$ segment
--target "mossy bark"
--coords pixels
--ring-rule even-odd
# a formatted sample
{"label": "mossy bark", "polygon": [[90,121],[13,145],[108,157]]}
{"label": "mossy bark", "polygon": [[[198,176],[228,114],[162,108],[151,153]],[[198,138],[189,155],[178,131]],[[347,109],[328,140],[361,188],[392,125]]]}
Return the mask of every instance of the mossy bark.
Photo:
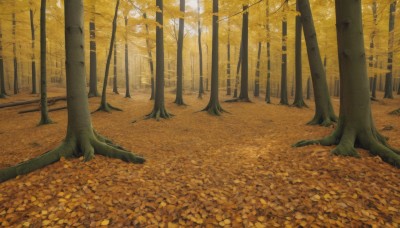
{"label": "mossy bark", "polygon": [[[185,21],[183,17],[182,16],[179,20],[178,40],[177,41],[177,81],[176,94],[176,98],[174,102],[175,103],[179,106],[184,105],[186,105],[183,100],[183,52],[184,32],[184,25]],[[185,15],[185,0],[180,0],[180,10],[181,14]]]}
{"label": "mossy bark", "polygon": [[[295,91],[295,96],[294,100],[293,105],[294,106],[299,108],[308,107],[304,101],[303,97],[302,66],[302,43],[301,45],[302,39],[302,27],[300,14],[296,15],[295,24],[296,31],[295,32],[295,84],[296,82]],[[299,11],[299,0],[297,0],[296,3],[296,9],[298,13]]]}
{"label": "mossy bark", "polygon": [[85,161],[91,160],[95,154],[99,154],[108,157],[120,159],[127,162],[136,163],[144,163],[144,159],[129,152],[116,145],[112,144],[111,141],[99,135],[93,129],[88,104],[88,98],[86,94],[85,63],[84,47],[83,4],[83,0],[69,0],[65,2],[65,30],[66,52],[66,67],[67,89],[68,119],[67,133],[64,142],[57,148],[31,160],[25,161],[14,166],[0,170],[0,182],[15,178],[16,176],[26,174],[58,161],[63,157],[68,158],[83,156]]}
{"label": "mossy bark", "polygon": [[163,0],[156,0],[156,5],[161,10],[156,12],[156,21],[158,25],[156,28],[156,73],[155,96],[155,100],[153,109],[151,113],[146,116],[147,119],[153,118],[157,120],[161,118],[168,119],[174,116],[168,112],[165,107],[164,96],[164,51],[163,16]]}
{"label": "mossy bark", "polygon": [[[115,37],[117,26],[117,19],[120,0],[117,0],[115,10],[115,12],[112,24],[112,31],[110,43],[109,50],[107,58],[105,73],[102,92],[100,107],[95,112],[100,111],[111,112],[111,110],[122,111],[122,110],[107,103],[106,98],[107,95],[106,92],[108,81],[109,72],[113,51],[115,52],[117,51],[112,49],[115,47]],[[114,63],[114,67],[116,65],[115,61]],[[115,76],[116,77],[114,74],[114,78],[116,81]],[[114,81],[115,84],[117,82],[115,81]]]}
{"label": "mossy bark", "polygon": [[398,151],[390,147],[383,136],[379,134],[375,127],[372,117],[371,110],[366,60],[364,46],[364,42],[362,22],[362,14],[361,1],[335,0],[336,16],[337,34],[341,89],[340,96],[340,113],[338,125],[334,132],[329,136],[323,139],[299,142],[293,146],[303,146],[313,144],[320,144],[325,146],[334,144],[338,146],[331,153],[335,155],[360,157],[355,148],[355,146],[368,150],[371,154],[376,155],[381,157],[383,161],[400,168],[400,155],[396,153]]}
{"label": "mossy bark", "polygon": [[32,72],[31,78],[32,76],[32,94],[36,94],[37,92],[36,74],[36,70],[35,53],[35,35],[34,18],[33,11],[34,10],[30,9],[30,19],[31,33],[31,37],[32,45],[31,43],[32,53],[32,59],[31,66]]}
{"label": "mossy bark", "polygon": [[40,68],[41,73],[40,82],[40,93],[41,97],[40,102],[41,114],[41,118],[39,124],[40,125],[51,124],[52,122],[48,115],[47,89],[47,81],[46,76],[47,78],[46,65],[46,54],[47,50],[46,39],[46,0],[41,0],[40,21],[40,59],[41,57]]}
{"label": "mossy bark", "polygon": [[218,54],[219,54],[218,39],[219,26],[218,21],[218,0],[213,0],[213,5],[212,28],[212,54],[211,77],[211,90],[210,99],[208,105],[201,111],[206,111],[210,114],[220,116],[224,111],[219,102],[219,96],[218,73],[218,59],[219,61]]}
{"label": "mossy bark", "polygon": [[326,76],[319,50],[318,42],[311,11],[310,4],[308,0],[299,0],[299,10],[301,13],[301,20],[307,48],[307,52],[309,61],[311,74],[314,93],[315,107],[315,113],[314,118],[307,124],[314,125],[329,126],[336,122],[337,118],[334,112],[330,99]]}
{"label": "mossy bark", "polygon": [[97,89],[97,61],[96,32],[95,14],[96,14],[95,4],[93,1],[92,3],[90,15],[89,29],[90,31],[90,68],[89,66],[90,71],[89,86],[89,90],[88,97],[96,97],[100,96]]}
{"label": "mossy bark", "polygon": [[203,57],[202,48],[201,35],[201,31],[200,12],[200,2],[201,1],[197,0],[198,22],[198,40],[199,58],[199,91],[198,98],[202,98],[203,93],[204,95],[203,70]]}

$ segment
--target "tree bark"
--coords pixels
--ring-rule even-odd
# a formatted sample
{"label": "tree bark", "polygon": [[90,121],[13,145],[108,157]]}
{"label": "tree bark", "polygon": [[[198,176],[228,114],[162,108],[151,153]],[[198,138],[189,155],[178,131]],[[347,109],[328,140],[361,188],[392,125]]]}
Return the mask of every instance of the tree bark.
{"label": "tree bark", "polygon": [[287,33],[287,14],[285,11],[288,6],[287,0],[284,4],[284,14],[282,22],[282,54],[281,75],[281,90],[280,88],[281,93],[280,100],[280,104],[284,105],[288,105],[287,84]]}
{"label": "tree bark", "polygon": [[242,35],[242,59],[241,66],[242,64],[241,73],[241,80],[239,98],[240,101],[250,102],[250,100],[248,94],[248,30],[249,16],[248,5],[243,5],[243,12]]}
{"label": "tree bark", "polygon": [[400,155],[386,143],[385,137],[381,136],[376,129],[372,119],[367,71],[367,67],[365,54],[362,21],[362,16],[361,1],[335,0],[336,14],[337,36],[339,61],[341,90],[340,95],[340,113],[338,126],[331,135],[321,140],[305,141],[299,142],[294,146],[301,146],[313,144],[320,144],[325,146],[337,144],[337,146],[331,153],[335,155],[359,157],[358,153],[354,147],[357,146],[366,150],[369,150],[371,154],[380,156],[382,160],[396,167],[400,167]]}
{"label": "tree bark", "polygon": [[[147,35],[146,39],[146,43],[148,54],[149,64],[151,76],[151,95],[150,100],[154,100],[155,94],[155,90],[154,73],[154,66],[153,62],[151,49],[150,44],[149,36],[150,36],[149,30],[148,23],[145,24],[146,30],[146,35]],[[143,13],[143,17],[146,21],[147,17],[147,14],[145,13]]]}
{"label": "tree bark", "polygon": [[129,17],[125,16],[125,30],[126,28],[125,35],[125,79],[126,89],[125,98],[131,98],[130,92],[129,67],[129,58],[128,41],[128,18]]}
{"label": "tree bark", "polygon": [[113,91],[115,94],[119,94],[118,89],[117,71],[117,44],[115,39],[114,42],[114,51],[113,49],[114,57],[114,63],[113,68],[114,66],[113,70],[114,74],[113,81]]}
{"label": "tree bark", "polygon": [[35,36],[34,19],[33,11],[34,10],[30,9],[30,21],[31,29],[32,45],[31,43],[32,51],[32,61],[31,65],[32,69],[32,94],[36,94],[37,92],[36,86],[37,88],[36,81],[36,71],[35,54]]}
{"label": "tree bark", "polygon": [[199,91],[198,98],[202,98],[203,93],[204,95],[203,70],[203,56],[202,49],[201,34],[201,30],[200,11],[200,2],[201,1],[197,0],[198,20],[198,40],[199,58]]}
{"label": "tree bark", "polygon": [[270,41],[271,43],[270,36],[270,27],[269,22],[270,24],[269,13],[269,0],[267,0],[266,3],[266,23],[267,41],[267,72],[266,89],[266,93],[265,100],[267,104],[271,103],[271,98],[270,100],[271,94],[271,84],[270,79],[271,73],[271,69],[270,50]]}
{"label": "tree bark", "polygon": [[92,6],[90,14],[90,20],[89,24],[90,34],[90,73],[89,86],[89,90],[88,97],[98,97],[99,95],[97,88],[97,63],[96,36],[95,15],[96,14],[95,7],[96,3],[92,1]]}
{"label": "tree bark", "polygon": [[392,0],[390,5],[389,16],[389,29],[388,52],[387,69],[385,85],[385,89],[384,98],[394,99],[393,98],[393,57],[394,37],[395,16],[396,10],[396,4],[397,0]]}
{"label": "tree bark", "polygon": [[0,23],[0,98],[6,98],[6,91],[5,86],[4,73],[4,69],[3,52],[3,42],[2,44],[3,38],[2,33],[1,20]]}
{"label": "tree bark", "polygon": [[177,81],[176,94],[176,98],[174,102],[175,103],[179,106],[184,105],[186,105],[183,100],[183,52],[184,32],[184,27],[185,19],[184,21],[185,9],[185,0],[180,0],[180,11],[183,16],[179,18],[179,29],[178,33],[177,50]]}
{"label": "tree bark", "polygon": [[314,118],[307,124],[314,125],[329,126],[336,122],[337,118],[334,113],[329,94],[325,71],[322,62],[319,49],[317,37],[315,29],[312,15],[310,5],[308,0],[299,0],[299,9],[301,13],[301,20],[306,43],[308,56],[310,67],[313,86],[315,105],[315,113]]}
{"label": "tree bark", "polygon": [[259,92],[260,75],[260,69],[261,55],[262,43],[260,42],[259,41],[258,46],[257,62],[256,69],[255,81],[254,88],[254,97],[259,97],[260,91]]}
{"label": "tree bark", "polygon": [[13,43],[13,54],[14,72],[14,84],[13,88],[14,90],[14,94],[18,94],[19,90],[18,75],[18,62],[17,58],[16,41],[16,20],[15,11],[12,15],[12,25]]}
{"label": "tree bark", "polygon": [[227,85],[227,93],[226,95],[230,96],[231,94],[231,71],[230,56],[231,52],[230,37],[230,22],[228,18],[228,35],[227,52]]}
{"label": "tree bark", "polygon": [[58,161],[63,157],[69,158],[74,157],[83,156],[85,161],[89,161],[93,158],[95,153],[105,156],[119,159],[133,163],[144,163],[144,159],[133,154],[114,144],[109,140],[98,134],[93,130],[88,104],[88,98],[86,92],[85,65],[84,45],[83,6],[83,0],[69,0],[65,2],[65,35],[66,53],[67,91],[68,121],[66,137],[61,145],[55,149],[30,160],[17,164],[17,165],[0,170],[0,183],[16,177],[16,176],[26,174]]}
{"label": "tree bark", "polygon": [[242,54],[243,50],[242,45],[242,40],[240,43],[239,53],[239,57],[237,65],[236,75],[235,84],[234,93],[233,97],[236,98],[237,98],[238,94],[238,90],[239,82],[240,78],[239,77],[242,64]]}
{"label": "tree bark", "polygon": [[218,4],[218,0],[212,0],[213,5],[212,28],[212,56],[211,75],[211,90],[210,99],[208,105],[201,111],[206,111],[210,114],[220,116],[224,111],[219,102],[219,98],[218,71],[218,53],[219,55],[218,38],[219,27],[218,20],[218,11],[219,13]]}

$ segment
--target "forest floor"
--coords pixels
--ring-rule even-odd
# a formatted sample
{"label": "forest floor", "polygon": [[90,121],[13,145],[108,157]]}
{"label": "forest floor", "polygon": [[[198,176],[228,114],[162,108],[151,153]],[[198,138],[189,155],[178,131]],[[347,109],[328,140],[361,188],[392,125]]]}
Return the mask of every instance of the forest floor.
{"label": "forest floor", "polygon": [[[93,114],[93,125],[97,131],[125,148],[145,157],[148,161],[142,165],[129,164],[122,161],[98,156],[86,163],[80,159],[64,160],[34,172],[0,184],[0,226],[62,227],[69,226],[84,227],[106,225],[113,227],[176,227],[180,226],[197,227],[213,227],[217,226],[236,227],[322,227],[400,227],[400,170],[389,165],[361,150],[362,159],[331,156],[329,151],[334,147],[311,146],[292,149],[291,144],[303,139],[317,139],[329,134],[333,128],[305,125],[313,116],[314,105],[312,101],[307,101],[310,108],[301,109],[279,105],[276,98],[272,100],[274,104],[266,105],[262,98],[253,98],[253,103],[221,103],[223,108],[231,112],[220,117],[211,116],[204,112],[196,112],[207,106],[208,94],[201,100],[197,99],[197,94],[185,94],[184,99],[189,106],[178,107],[173,102],[175,95],[170,91],[166,95],[166,108],[176,116],[169,120],[142,120],[153,109],[147,93],[134,93],[132,99],[124,99],[122,95],[108,95],[109,102],[125,111]],[[18,114],[16,112],[34,107],[30,105],[0,109],[0,168],[7,167],[39,155],[57,146],[63,139],[66,133],[67,115],[66,110],[51,112],[50,117],[57,123],[38,127],[39,113]],[[373,114],[377,128],[390,139],[392,145],[400,149],[400,116],[388,116],[388,112],[400,107],[400,99],[382,100],[373,103]],[[0,103],[31,99],[37,96],[26,93],[0,101]],[[63,95],[64,89],[50,88],[49,97]],[[94,111],[99,106],[99,98],[90,98],[90,109]],[[337,114],[339,102],[337,98],[332,98]],[[53,107],[65,106],[65,101],[59,101]],[[221,100],[228,100],[227,96],[221,94]]]}

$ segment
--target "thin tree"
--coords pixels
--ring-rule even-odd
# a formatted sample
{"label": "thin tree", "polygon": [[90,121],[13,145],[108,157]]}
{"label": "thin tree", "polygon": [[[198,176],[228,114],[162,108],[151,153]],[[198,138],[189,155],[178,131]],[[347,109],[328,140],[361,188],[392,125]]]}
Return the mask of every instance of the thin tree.
{"label": "thin tree", "polygon": [[[299,0],[299,8],[301,15],[301,21],[303,26],[303,30],[306,43],[310,69],[313,87],[315,104],[315,114],[312,120],[307,124],[312,125],[330,126],[337,121],[330,99],[326,76],[319,49],[318,42],[313,20],[309,0]],[[311,90],[311,86],[309,86],[309,90]]]}
{"label": "thin tree", "polygon": [[180,11],[182,15],[180,16],[179,21],[178,39],[177,42],[177,81],[176,94],[176,98],[174,102],[175,103],[180,106],[182,105],[186,105],[183,100],[183,51],[184,31],[184,27],[185,19],[184,21],[185,9],[185,0],[180,0]]}
{"label": "thin tree", "polygon": [[242,42],[240,42],[239,57],[236,70],[235,84],[234,93],[233,97],[236,98],[238,97],[238,90],[239,82],[240,78],[239,77],[241,69],[242,61]]}
{"label": "thin tree", "polygon": [[[293,104],[293,106],[300,108],[304,107],[308,107],[304,101],[303,97],[302,74],[302,47],[301,43],[302,39],[301,32],[302,34],[302,29],[301,18],[299,14],[297,14],[295,24],[296,28],[295,35],[295,72],[296,76],[295,79],[296,85],[295,90],[296,88],[295,96]],[[299,12],[299,0],[296,0],[296,11]]]}
{"label": "thin tree", "polygon": [[200,2],[201,1],[197,0],[198,19],[198,39],[199,57],[199,91],[198,98],[200,98],[201,100],[203,93],[204,95],[203,75],[203,56],[202,49],[201,34],[201,30],[200,11]]}
{"label": "thin tree", "polygon": [[266,103],[271,103],[271,98],[270,100],[271,94],[271,84],[270,80],[271,72],[271,67],[270,48],[270,44],[271,40],[270,37],[269,12],[269,0],[266,0],[266,23],[267,41],[267,71],[266,90],[266,94],[265,99]]}
{"label": "thin tree", "polygon": [[114,51],[113,49],[114,57],[114,61],[113,70],[114,74],[113,81],[113,93],[118,94],[119,94],[118,89],[117,72],[117,43],[115,38],[114,43]]}
{"label": "thin tree", "polygon": [[40,101],[41,119],[39,123],[39,125],[43,125],[52,123],[52,121],[49,117],[48,115],[47,92],[47,87],[46,56],[47,49],[46,40],[46,1],[48,0],[41,0],[40,21],[40,59],[41,57],[40,68],[41,73],[40,82],[40,93],[41,97]]}
{"label": "thin tree", "polygon": [[93,0],[89,2],[91,2],[90,23],[89,21],[90,39],[90,67],[89,90],[88,97],[98,97],[99,95],[97,88],[97,65],[96,34],[96,24],[95,20],[96,8],[95,9],[96,4],[96,0]]}
{"label": "thin tree", "polygon": [[13,54],[14,72],[14,85],[13,90],[14,88],[14,94],[16,94],[19,92],[18,73],[18,62],[17,58],[16,41],[16,19],[15,12],[13,12],[12,15],[12,27],[13,43]]}
{"label": "thin tree", "polygon": [[[155,94],[155,90],[154,73],[154,66],[153,62],[151,49],[150,44],[149,36],[150,36],[149,32],[149,28],[148,23],[145,23],[146,31],[146,45],[148,53],[149,64],[151,76],[151,95],[150,100],[154,100]],[[147,14],[145,13],[143,13],[143,17],[146,21],[147,19]]]}
{"label": "thin tree", "polygon": [[372,118],[370,100],[364,44],[361,1],[335,0],[336,10],[337,39],[338,47],[339,65],[341,89],[340,96],[340,113],[338,125],[331,135],[321,140],[301,141],[294,146],[303,146],[313,144],[320,144],[326,146],[334,144],[338,146],[331,153],[335,155],[359,157],[358,153],[355,149],[356,146],[370,151],[371,154],[380,156],[382,160],[396,167],[400,167],[400,155],[387,144],[385,137],[379,134],[376,129]]}
{"label": "thin tree", "polygon": [[389,32],[388,49],[387,69],[385,85],[385,89],[384,98],[394,99],[393,98],[393,56],[394,36],[395,16],[396,10],[396,6],[397,0],[392,0],[390,4],[389,17]]}
{"label": "thin tree", "polygon": [[109,140],[95,132],[93,128],[88,105],[88,100],[86,92],[85,65],[84,43],[83,6],[83,0],[69,0],[65,2],[65,33],[66,55],[67,102],[68,110],[68,117],[67,134],[62,144],[55,149],[30,160],[17,164],[17,165],[0,170],[0,182],[15,178],[16,176],[26,174],[46,166],[52,163],[59,161],[61,157],[70,158],[83,156],[85,161],[89,161],[97,154],[108,157],[120,159],[127,162],[136,163],[143,163],[145,160],[141,157],[135,155],[114,144]]}
{"label": "thin tree", "polygon": [[256,69],[254,89],[254,97],[259,97],[260,89],[259,91],[260,75],[260,70],[261,54],[262,44],[260,41],[258,44],[258,49],[257,60]]}
{"label": "thin tree", "polygon": [[373,28],[373,30],[371,34],[370,49],[369,66],[370,68],[374,68],[373,72],[374,72],[372,83],[371,96],[374,99],[376,99],[376,95],[377,77],[376,69],[377,67],[377,56],[374,56],[375,46],[376,29],[377,23],[377,4],[376,0],[374,0],[372,3],[373,23],[374,23]]}
{"label": "thin tree", "polygon": [[[34,18],[34,14],[32,8],[30,8],[30,19],[31,33],[32,45],[31,43],[32,53],[31,57],[32,59],[31,65],[32,71],[32,94],[36,94],[37,93],[36,76],[36,71],[35,52],[35,35]],[[32,1],[30,1],[30,4],[32,4]]]}
{"label": "thin tree", "polygon": [[230,61],[231,57],[231,52],[230,35],[230,21],[228,17],[228,36],[227,41],[228,39],[227,46],[227,82],[226,80],[227,86],[227,93],[226,95],[230,96],[231,94],[231,65]]}
{"label": "thin tree", "polygon": [[120,0],[117,0],[115,10],[115,12],[112,24],[112,31],[110,43],[109,48],[106,65],[105,73],[102,92],[100,107],[95,111],[101,111],[110,112],[111,110],[122,111],[122,110],[111,105],[106,101],[106,92],[108,80],[109,72],[113,51],[115,52],[117,50],[113,50],[114,44],[115,46],[115,37],[117,26],[117,19]]}
{"label": "thin tree", "polygon": [[218,33],[219,29],[218,18],[218,0],[212,0],[213,5],[212,28],[212,54],[211,77],[211,90],[210,99],[208,105],[201,111],[206,111],[212,115],[221,115],[221,113],[225,112],[221,106],[219,102],[219,87],[218,82],[219,84],[218,77],[218,56],[219,50],[218,43]]}
{"label": "thin tree", "polygon": [[129,71],[129,58],[128,41],[128,17],[129,16],[125,15],[125,52],[125,75],[126,89],[125,98],[131,98],[130,92],[130,88]]}
{"label": "thin tree", "polygon": [[154,118],[158,120],[161,118],[167,119],[173,116],[172,114],[168,113],[165,107],[164,96],[164,51],[163,16],[163,0],[156,0],[156,5],[159,9],[156,13],[156,21],[157,25],[156,30],[156,73],[155,96],[155,100],[152,112],[146,116],[147,119]]}
{"label": "thin tree", "polygon": [[281,74],[281,88],[280,90],[281,94],[280,99],[280,104],[284,105],[288,105],[287,84],[287,33],[287,17],[286,12],[288,5],[288,0],[285,0],[284,6],[283,10],[284,10],[283,14],[282,27],[282,53]]}
{"label": "thin tree", "polygon": [[3,52],[3,45],[2,41],[3,41],[2,33],[1,20],[0,21],[0,98],[6,98],[6,91],[5,86],[4,73],[4,69]]}

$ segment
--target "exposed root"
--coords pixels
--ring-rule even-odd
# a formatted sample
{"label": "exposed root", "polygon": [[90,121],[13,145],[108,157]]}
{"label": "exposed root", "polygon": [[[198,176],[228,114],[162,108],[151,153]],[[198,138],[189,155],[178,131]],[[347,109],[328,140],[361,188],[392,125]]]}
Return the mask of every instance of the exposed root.
{"label": "exposed root", "polygon": [[121,109],[113,106],[108,103],[104,103],[106,104],[101,104],[99,108],[95,111],[91,113],[93,113],[101,111],[107,112],[111,112],[112,110],[119,111],[124,111]]}
{"label": "exposed root", "polygon": [[177,104],[179,106],[186,106],[188,105],[184,103],[183,98],[176,98],[174,102],[173,103]]}
{"label": "exposed root", "polygon": [[1,182],[17,177],[15,176],[26,174],[49,165],[58,161],[63,157],[68,158],[84,156],[84,161],[89,161],[94,158],[95,154],[97,154],[108,157],[120,159],[127,162],[141,164],[145,162],[145,159],[130,152],[117,145],[114,144],[109,140],[93,131],[93,134],[83,134],[78,137],[69,137],[57,148],[30,160],[17,164],[17,165],[0,170],[0,182]]}
{"label": "exposed root", "polygon": [[225,113],[223,112],[229,113],[223,109],[218,102],[216,103],[212,103],[214,102],[210,103],[202,110],[200,111],[207,111],[210,115],[219,116],[223,113]]}
{"label": "exposed root", "polygon": [[291,105],[298,108],[304,108],[302,107],[308,108],[308,105],[303,101],[305,100],[300,100],[296,101]]}
{"label": "exposed root", "polygon": [[327,127],[334,125],[337,121],[338,120],[336,116],[333,114],[328,115],[316,114],[312,120],[307,123],[307,125],[318,125],[322,126]]}
{"label": "exposed root", "polygon": [[157,109],[153,109],[153,111],[149,114],[145,116],[145,120],[154,118],[158,121],[161,119],[159,118],[167,119],[172,118],[174,115],[170,113],[169,114],[165,108],[166,107],[164,107]]}
{"label": "exposed root", "polygon": [[126,94],[125,97],[126,98],[131,98],[131,95],[130,94]]}
{"label": "exposed root", "polygon": [[360,156],[356,150],[355,149],[353,145],[346,143],[340,143],[336,148],[331,151],[331,154],[339,156],[348,156],[353,157],[360,158]]}
{"label": "exposed root", "polygon": [[393,111],[388,114],[392,115],[396,115],[400,116],[400,108],[398,109]]}
{"label": "exposed root", "polygon": [[38,124],[38,126],[50,124],[51,124],[55,123],[48,117],[46,118],[42,118]]}
{"label": "exposed root", "polygon": [[229,103],[238,102],[245,102],[252,103],[252,101],[248,98],[239,98],[241,97],[233,99],[232,99],[224,101],[225,102]]}

